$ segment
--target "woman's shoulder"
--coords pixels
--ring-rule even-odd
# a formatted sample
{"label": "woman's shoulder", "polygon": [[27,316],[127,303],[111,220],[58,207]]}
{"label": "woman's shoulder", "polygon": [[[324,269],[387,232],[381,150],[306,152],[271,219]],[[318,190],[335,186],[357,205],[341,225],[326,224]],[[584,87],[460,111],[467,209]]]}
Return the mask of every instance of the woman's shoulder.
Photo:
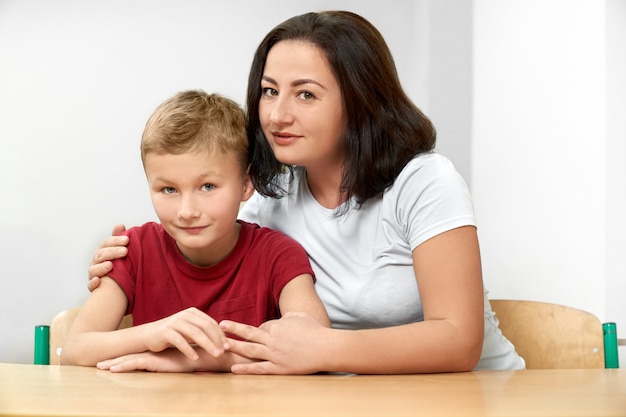
{"label": "woman's shoulder", "polygon": [[416,155],[413,159],[408,162],[398,176],[394,183],[394,187],[410,184],[412,188],[427,188],[436,184],[442,185],[445,184],[463,188],[467,187],[465,180],[457,170],[451,160],[444,156],[435,152],[428,152]]}
{"label": "woman's shoulder", "polygon": [[443,155],[435,152],[425,152],[417,155],[407,163],[401,172],[404,173],[405,171],[412,172],[420,171],[439,172],[457,172],[451,160]]}

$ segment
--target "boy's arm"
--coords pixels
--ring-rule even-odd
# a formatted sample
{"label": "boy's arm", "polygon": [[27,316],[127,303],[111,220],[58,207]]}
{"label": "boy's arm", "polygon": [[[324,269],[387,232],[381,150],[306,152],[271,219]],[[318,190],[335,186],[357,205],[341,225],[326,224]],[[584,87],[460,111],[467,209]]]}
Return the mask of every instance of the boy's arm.
{"label": "boy's arm", "polygon": [[178,373],[185,372],[203,371],[220,372],[230,372],[231,366],[235,364],[248,363],[253,361],[231,352],[224,352],[224,354],[218,357],[214,357],[199,347],[195,347],[198,354],[198,360],[191,360],[176,349],[172,348],[159,352],[152,352],[148,351],[126,355],[120,357],[99,362],[97,365],[98,369],[109,370],[112,372],[126,372],[140,370],[155,372],[174,372]]}
{"label": "boy's arm", "polygon": [[[258,373],[293,374],[307,374],[316,372],[321,369],[317,363],[319,350],[312,346],[310,341],[323,344],[330,329],[330,321],[324,306],[315,290],[312,275],[304,274],[293,279],[283,287],[279,300],[279,307],[282,315],[280,319],[267,321],[258,328],[225,320],[219,325],[228,333],[236,334],[231,329],[241,326],[239,337],[243,331],[260,332],[259,342],[255,342],[240,341],[234,339],[230,341],[230,351],[241,355],[249,359],[248,363],[242,362],[233,364],[231,371],[235,373],[254,373],[258,369]],[[277,360],[267,360],[267,354],[272,354],[275,349]],[[280,339],[276,346],[268,346],[274,339]]]}
{"label": "boy's arm", "polygon": [[139,351],[140,347],[133,345],[133,339],[125,337],[122,331],[116,331],[126,311],[127,305],[127,299],[123,291],[111,277],[102,277],[100,286],[92,292],[90,296],[80,310],[66,338],[61,353],[60,362],[65,365],[79,365],[94,366],[98,361],[133,351]]}
{"label": "boy's arm", "polygon": [[326,327],[330,327],[330,322],[327,313],[323,304],[316,292],[314,286],[314,282],[312,276],[308,274],[303,274],[293,279],[284,286],[279,299],[279,306],[282,316],[290,312],[303,312],[308,313],[321,324]]}
{"label": "boy's arm", "polygon": [[[125,372],[137,370],[142,370],[158,372],[172,372],[211,371],[226,372],[230,370],[232,365],[255,362],[254,360],[240,356],[232,352],[227,352],[216,358],[211,356],[205,351],[197,347],[198,360],[191,360],[180,352],[174,349],[168,349],[162,352],[145,352],[126,355],[98,363],[99,369],[107,369],[113,372]],[[294,312],[301,312],[308,313],[308,317],[318,324],[329,327],[330,323],[325,309],[314,288],[312,276],[308,274],[304,274],[295,278],[283,287],[279,300],[279,307],[282,315]],[[262,326],[270,325],[271,321]]]}
{"label": "boy's arm", "polygon": [[76,318],[66,339],[61,355],[61,364],[93,366],[104,360],[130,354],[148,351],[159,352],[171,347],[175,348],[192,360],[197,360],[200,356],[195,349],[199,348],[214,357],[219,357],[227,346],[226,336],[211,317],[195,308],[189,308],[157,321],[120,330],[116,330],[127,309],[127,300],[123,291],[112,278],[105,277],[98,288],[94,290]]}

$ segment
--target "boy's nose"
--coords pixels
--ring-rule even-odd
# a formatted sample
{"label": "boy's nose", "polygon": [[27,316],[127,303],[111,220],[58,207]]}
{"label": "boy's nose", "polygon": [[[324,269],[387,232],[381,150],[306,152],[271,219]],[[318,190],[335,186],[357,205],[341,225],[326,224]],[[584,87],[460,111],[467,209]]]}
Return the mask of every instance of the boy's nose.
{"label": "boy's nose", "polygon": [[193,219],[200,217],[200,210],[198,205],[194,198],[190,197],[183,197],[181,203],[178,214],[178,218],[186,220]]}

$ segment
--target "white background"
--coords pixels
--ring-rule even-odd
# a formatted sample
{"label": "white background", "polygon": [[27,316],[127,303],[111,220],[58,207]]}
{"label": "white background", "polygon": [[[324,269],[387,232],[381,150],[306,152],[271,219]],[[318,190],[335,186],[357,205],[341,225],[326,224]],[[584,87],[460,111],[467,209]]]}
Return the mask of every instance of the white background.
{"label": "white background", "polygon": [[[439,131],[438,150],[451,158],[471,186],[479,225],[485,282],[493,298],[533,299],[571,305],[591,312],[604,321],[617,321],[619,337],[626,337],[626,152],[626,2],[619,0],[457,0],[377,1],[373,0],[169,1],[0,0],[0,176],[3,180],[0,207],[0,362],[32,362],[33,326],[48,323],[57,311],[81,304],[87,296],[86,271],[92,253],[116,223],[135,225],[154,219],[137,148],[146,118],[159,103],[181,89],[197,88],[219,92],[244,104],[247,76],[253,52],[264,35],[278,23],[296,14],[327,9],[348,9],[363,15],[378,27],[392,49],[403,85],[416,103],[433,119]],[[621,350],[623,368],[626,361],[626,352]]]}

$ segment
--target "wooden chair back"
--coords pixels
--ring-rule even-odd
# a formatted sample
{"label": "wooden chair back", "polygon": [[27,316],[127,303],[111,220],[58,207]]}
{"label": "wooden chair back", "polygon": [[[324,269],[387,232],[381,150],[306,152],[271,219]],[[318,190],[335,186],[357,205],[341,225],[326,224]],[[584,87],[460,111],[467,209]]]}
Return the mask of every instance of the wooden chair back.
{"label": "wooden chair back", "polygon": [[534,301],[512,300],[490,300],[492,308],[500,324],[501,331],[514,345],[519,355],[525,359],[527,369],[604,368],[604,342],[602,324],[597,317],[585,311],[574,308],[556,304]]}
{"label": "wooden chair back", "polygon": [[[75,307],[63,311],[57,314],[52,320],[50,326],[50,333],[49,337],[50,349],[50,365],[59,365],[60,350],[71,327],[74,320],[80,311],[80,307]],[[132,326],[132,316],[127,314],[123,319],[120,325],[119,329],[130,327]]]}

